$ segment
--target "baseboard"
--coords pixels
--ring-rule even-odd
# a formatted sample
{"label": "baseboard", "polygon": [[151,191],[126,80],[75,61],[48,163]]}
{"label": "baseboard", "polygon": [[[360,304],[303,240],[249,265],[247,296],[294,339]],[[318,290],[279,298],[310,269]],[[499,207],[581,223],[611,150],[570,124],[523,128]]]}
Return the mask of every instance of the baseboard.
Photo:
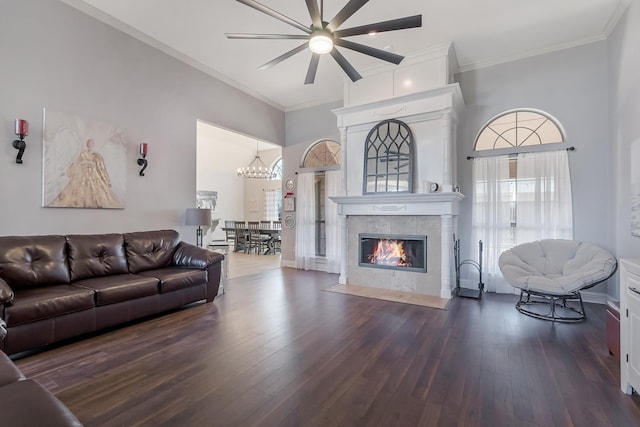
{"label": "baseboard", "polygon": [[597,292],[581,291],[580,293],[584,302],[591,303],[599,304],[603,304],[603,305],[607,303],[607,296],[606,294]]}
{"label": "baseboard", "polygon": [[281,259],[281,267],[296,268],[297,268],[296,265],[295,260],[287,260]]}

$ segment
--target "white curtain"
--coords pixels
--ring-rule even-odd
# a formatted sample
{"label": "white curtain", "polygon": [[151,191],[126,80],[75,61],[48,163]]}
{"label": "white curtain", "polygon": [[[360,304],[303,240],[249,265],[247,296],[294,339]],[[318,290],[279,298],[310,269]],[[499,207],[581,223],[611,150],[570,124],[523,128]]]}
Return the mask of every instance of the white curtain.
{"label": "white curtain", "polygon": [[567,150],[521,154],[517,158],[517,244],[525,242],[549,238],[568,239],[573,239],[571,183],[568,162]]}
{"label": "white curtain", "polygon": [[573,239],[571,185],[567,151],[559,151],[519,154],[516,159],[517,179],[510,178],[509,169],[509,156],[487,157],[474,159],[473,170],[474,189],[473,198],[471,259],[477,259],[477,241],[482,240],[484,245],[483,258],[483,278],[488,290],[503,293],[512,293],[516,292],[503,278],[498,265],[498,258],[502,252],[516,245],[531,241],[549,238]]}
{"label": "white curtain", "polygon": [[343,195],[343,174],[341,170],[334,170],[325,172],[325,192],[326,196],[325,207],[326,260],[327,264],[327,272],[332,273],[340,273],[341,249],[341,243],[340,224],[337,209],[337,204],[332,201],[329,197]]}
{"label": "white curtain", "polygon": [[509,156],[489,157],[475,158],[473,164],[473,197],[472,220],[472,239],[470,243],[470,259],[478,261],[478,241],[483,241],[483,280],[488,291],[508,293],[513,292],[513,288],[504,280],[498,266],[498,258],[502,252],[510,247],[511,219],[512,184],[509,180]]}
{"label": "white curtain", "polygon": [[298,174],[297,182],[296,205],[296,241],[295,256],[297,268],[306,270],[315,269],[315,199],[314,172],[304,172]]}

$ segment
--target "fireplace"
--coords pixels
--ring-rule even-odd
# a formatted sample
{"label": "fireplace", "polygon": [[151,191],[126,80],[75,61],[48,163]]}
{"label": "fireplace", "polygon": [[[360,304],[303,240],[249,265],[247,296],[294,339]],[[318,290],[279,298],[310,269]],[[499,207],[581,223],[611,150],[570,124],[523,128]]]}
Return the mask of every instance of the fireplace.
{"label": "fireplace", "polygon": [[359,266],[364,267],[379,268],[397,270],[418,272],[425,273],[427,270],[427,259],[426,254],[427,240],[427,236],[404,235],[382,234],[365,234],[361,233],[359,236]]}
{"label": "fireplace", "polygon": [[[341,257],[339,283],[364,286],[451,298],[454,281],[453,236],[456,232],[460,201],[465,197],[457,189],[457,120],[465,104],[458,84],[454,82],[455,56],[449,44],[442,48],[420,54],[408,67],[371,70],[374,78],[364,79],[356,84],[345,83],[344,107],[335,110],[341,137],[344,180],[344,193],[330,198],[337,204],[341,230]],[[370,131],[384,120],[400,120],[409,127],[413,136],[413,162],[411,166],[411,191],[370,194],[366,189],[367,179],[371,178],[368,161],[367,138]],[[397,264],[397,259],[405,259],[407,255],[395,256],[391,266],[376,262],[371,263],[375,245],[362,237],[373,234],[376,238],[390,240],[412,240],[407,238],[419,238],[420,242],[403,243],[403,250],[409,252],[411,266]],[[409,78],[414,84],[410,87],[402,84]],[[412,248],[413,244],[421,245],[423,249]]]}

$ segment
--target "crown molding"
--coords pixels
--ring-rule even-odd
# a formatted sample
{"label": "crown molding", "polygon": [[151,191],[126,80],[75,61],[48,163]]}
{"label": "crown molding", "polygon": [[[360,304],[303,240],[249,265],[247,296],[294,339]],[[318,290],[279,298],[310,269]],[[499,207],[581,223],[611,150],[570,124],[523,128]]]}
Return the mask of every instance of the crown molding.
{"label": "crown molding", "polygon": [[613,31],[628,8],[631,3],[631,0],[620,0],[616,9],[605,26],[603,32],[604,35],[608,38]]}
{"label": "crown molding", "polygon": [[632,0],[620,0],[614,12],[603,28],[601,34],[556,45],[544,48],[531,50],[520,54],[509,55],[501,57],[459,65],[458,68],[458,73],[480,69],[544,54],[580,46],[608,39],[608,38],[624,15]]}
{"label": "crown molding", "polygon": [[259,93],[252,90],[212,68],[147,35],[127,24],[100,10],[93,6],[86,3],[81,0],[60,0],[61,2],[94,18],[160,51],[204,73],[257,99],[281,111],[286,111],[285,107]]}
{"label": "crown molding", "polygon": [[588,44],[600,41],[606,40],[607,37],[604,33],[596,36],[580,39],[556,45],[538,49],[534,49],[521,53],[510,55],[459,65],[458,69],[458,73],[480,69],[524,59],[532,57],[563,50]]}

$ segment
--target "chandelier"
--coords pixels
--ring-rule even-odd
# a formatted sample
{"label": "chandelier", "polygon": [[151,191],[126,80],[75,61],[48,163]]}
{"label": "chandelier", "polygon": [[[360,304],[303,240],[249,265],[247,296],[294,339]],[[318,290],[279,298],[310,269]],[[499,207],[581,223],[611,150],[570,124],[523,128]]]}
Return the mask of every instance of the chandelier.
{"label": "chandelier", "polygon": [[256,139],[256,155],[253,160],[248,166],[244,167],[238,168],[237,173],[238,176],[242,176],[246,178],[270,179],[272,175],[271,169],[263,162],[258,153],[258,142]]}

